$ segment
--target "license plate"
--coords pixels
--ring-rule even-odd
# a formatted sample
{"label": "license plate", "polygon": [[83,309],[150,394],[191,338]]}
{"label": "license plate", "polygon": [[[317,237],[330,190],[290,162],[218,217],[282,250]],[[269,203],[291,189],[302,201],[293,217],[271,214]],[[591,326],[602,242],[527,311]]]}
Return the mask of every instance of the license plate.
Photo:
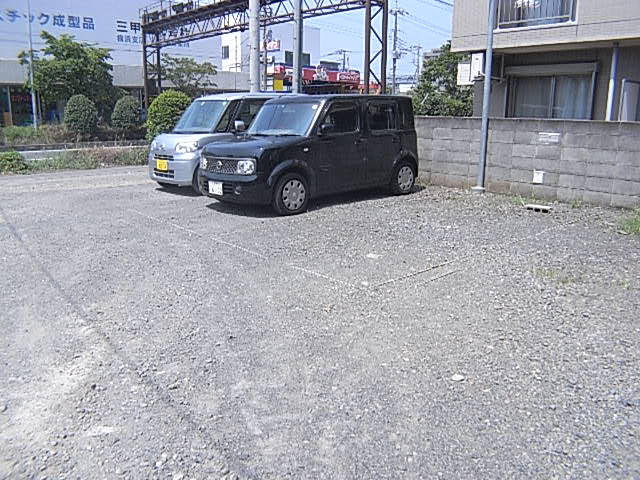
{"label": "license plate", "polygon": [[209,182],[209,193],[213,195],[223,195],[223,184],[220,182]]}
{"label": "license plate", "polygon": [[168,169],[168,161],[166,160],[156,160],[156,169],[162,171],[167,171]]}

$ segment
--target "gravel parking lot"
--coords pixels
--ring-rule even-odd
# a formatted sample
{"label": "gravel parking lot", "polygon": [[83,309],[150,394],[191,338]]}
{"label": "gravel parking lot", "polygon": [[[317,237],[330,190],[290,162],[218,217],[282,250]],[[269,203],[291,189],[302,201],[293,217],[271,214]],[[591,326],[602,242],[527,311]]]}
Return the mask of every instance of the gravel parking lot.
{"label": "gravel parking lot", "polygon": [[313,203],[308,214],[276,218],[268,208],[233,207],[179,189],[163,190],[148,180],[144,166],[0,178],[0,329],[0,478],[342,479],[640,478],[640,238],[616,233],[618,210],[557,204],[551,214],[528,212],[513,198],[487,194],[478,198],[460,190],[426,187],[407,197],[391,197],[377,191],[331,198]]}

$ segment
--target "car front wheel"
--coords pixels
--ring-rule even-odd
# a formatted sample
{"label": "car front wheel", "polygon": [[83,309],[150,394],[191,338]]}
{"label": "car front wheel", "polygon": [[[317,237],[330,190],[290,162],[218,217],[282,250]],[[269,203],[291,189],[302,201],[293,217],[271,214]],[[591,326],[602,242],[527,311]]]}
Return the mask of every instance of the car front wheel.
{"label": "car front wheel", "polygon": [[274,191],[274,196],[272,204],[276,212],[281,215],[291,215],[300,213],[306,209],[309,197],[309,192],[306,179],[302,176],[296,173],[289,173],[281,177],[276,184]]}

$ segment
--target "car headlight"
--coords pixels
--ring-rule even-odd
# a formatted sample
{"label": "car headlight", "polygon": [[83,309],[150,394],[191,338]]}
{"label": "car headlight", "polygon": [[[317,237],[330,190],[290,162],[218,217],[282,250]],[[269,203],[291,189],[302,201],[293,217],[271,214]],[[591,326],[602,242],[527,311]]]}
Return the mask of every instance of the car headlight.
{"label": "car headlight", "polygon": [[197,140],[192,142],[183,142],[176,144],[175,149],[176,152],[181,153],[190,153],[195,152],[198,148],[198,144]]}
{"label": "car headlight", "polygon": [[200,159],[200,167],[202,170],[206,170],[207,168],[207,159],[201,152]]}
{"label": "car headlight", "polygon": [[249,160],[238,160],[237,164],[236,174],[249,175],[255,173],[256,169],[256,165],[255,160],[247,159]]}
{"label": "car headlight", "polygon": [[155,139],[151,142],[150,149],[152,150],[156,150],[158,146],[157,142]]}

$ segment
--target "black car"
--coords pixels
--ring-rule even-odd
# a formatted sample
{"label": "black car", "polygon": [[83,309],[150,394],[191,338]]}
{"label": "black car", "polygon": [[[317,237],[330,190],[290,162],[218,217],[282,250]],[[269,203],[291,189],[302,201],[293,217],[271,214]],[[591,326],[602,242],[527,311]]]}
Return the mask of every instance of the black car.
{"label": "black car", "polygon": [[379,95],[346,95],[318,96],[300,95],[283,96],[265,103],[245,136],[207,146],[202,150],[199,178],[199,185],[202,192],[222,201],[255,204],[271,204],[278,213],[283,215],[300,213],[305,209],[310,198],[340,192],[387,185],[396,194],[411,193],[418,171],[417,142],[411,100],[407,97]]}

